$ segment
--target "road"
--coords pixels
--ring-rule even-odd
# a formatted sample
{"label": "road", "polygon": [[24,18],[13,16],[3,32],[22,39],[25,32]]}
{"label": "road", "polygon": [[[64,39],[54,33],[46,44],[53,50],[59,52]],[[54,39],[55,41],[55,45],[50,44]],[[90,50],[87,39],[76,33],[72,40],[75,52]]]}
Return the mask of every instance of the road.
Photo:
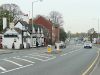
{"label": "road", "polygon": [[95,59],[97,55],[97,51],[98,49],[94,47],[91,49],[85,49],[81,46],[83,45],[71,45],[67,46],[67,48],[63,49],[61,53],[55,54],[48,54],[44,52],[46,51],[42,52],[40,51],[42,50],[30,50],[20,51],[16,51],[10,54],[8,54],[0,55],[0,75],[82,75],[83,72],[87,70],[87,69]]}

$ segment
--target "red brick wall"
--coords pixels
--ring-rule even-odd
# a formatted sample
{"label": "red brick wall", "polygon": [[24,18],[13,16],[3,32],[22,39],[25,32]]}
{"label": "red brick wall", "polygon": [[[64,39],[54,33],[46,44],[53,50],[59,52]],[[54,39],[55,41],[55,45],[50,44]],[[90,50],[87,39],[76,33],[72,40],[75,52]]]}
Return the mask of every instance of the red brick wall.
{"label": "red brick wall", "polygon": [[57,40],[58,42],[58,31],[59,31],[57,27],[53,27],[52,30],[52,41],[54,44]]}
{"label": "red brick wall", "polygon": [[[41,16],[39,16],[33,20],[34,23],[44,27],[48,29],[51,34],[52,31],[52,23],[48,20],[45,18]],[[31,25],[31,21],[30,19],[30,23]]]}

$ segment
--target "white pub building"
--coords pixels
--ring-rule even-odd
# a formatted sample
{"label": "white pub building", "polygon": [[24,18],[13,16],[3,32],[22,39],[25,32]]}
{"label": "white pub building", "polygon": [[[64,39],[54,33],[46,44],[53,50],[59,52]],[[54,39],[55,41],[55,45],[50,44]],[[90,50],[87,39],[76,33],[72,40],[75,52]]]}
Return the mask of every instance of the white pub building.
{"label": "white pub building", "polygon": [[31,25],[30,25],[25,21],[20,21],[20,20],[15,23],[10,23],[9,27],[7,27],[7,19],[5,18],[3,18],[3,34],[2,39],[3,37],[2,42],[3,48],[14,49],[21,49],[25,48],[36,47],[36,40],[38,42],[38,46],[44,46],[44,35],[42,27],[40,27],[42,28],[38,27],[37,32],[34,26],[33,25],[33,29]]}

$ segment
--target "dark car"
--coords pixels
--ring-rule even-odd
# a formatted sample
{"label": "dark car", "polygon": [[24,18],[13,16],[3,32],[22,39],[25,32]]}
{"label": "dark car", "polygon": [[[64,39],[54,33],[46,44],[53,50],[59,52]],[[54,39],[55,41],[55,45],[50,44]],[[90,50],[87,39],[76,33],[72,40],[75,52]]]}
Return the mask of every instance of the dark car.
{"label": "dark car", "polygon": [[66,48],[66,44],[64,42],[60,41],[61,42],[56,42],[55,44],[55,48],[57,48],[57,44],[59,44],[60,48]]}
{"label": "dark car", "polygon": [[0,35],[0,48],[2,48],[2,35]]}

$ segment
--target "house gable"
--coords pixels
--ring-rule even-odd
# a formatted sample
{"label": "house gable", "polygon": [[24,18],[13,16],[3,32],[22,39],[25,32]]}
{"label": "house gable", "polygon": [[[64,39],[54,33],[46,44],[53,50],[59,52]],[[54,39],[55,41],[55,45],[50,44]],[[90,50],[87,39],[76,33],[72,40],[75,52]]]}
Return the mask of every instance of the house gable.
{"label": "house gable", "polygon": [[[33,20],[33,23],[34,23],[43,27],[47,29],[48,29],[49,32],[52,32],[52,24],[49,20],[42,16],[39,16]],[[32,21],[32,20],[30,20],[30,25]]]}
{"label": "house gable", "polygon": [[22,30],[25,30],[25,26],[24,25],[23,26],[21,22],[17,22],[15,25],[15,28],[18,28]]}
{"label": "house gable", "polygon": [[27,22],[23,21],[17,21],[19,22],[15,23],[15,28],[17,28],[21,30],[28,31],[30,33],[32,33],[32,29],[31,24],[30,26]]}

